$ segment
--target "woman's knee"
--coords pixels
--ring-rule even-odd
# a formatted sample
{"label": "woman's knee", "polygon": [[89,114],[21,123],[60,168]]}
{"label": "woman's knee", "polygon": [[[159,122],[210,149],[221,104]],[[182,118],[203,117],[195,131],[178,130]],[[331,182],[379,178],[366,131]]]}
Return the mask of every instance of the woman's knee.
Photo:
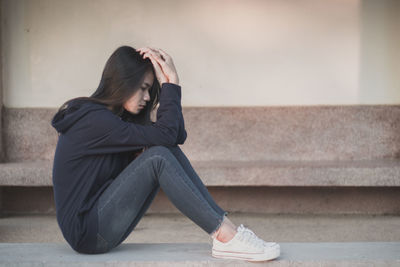
{"label": "woman's knee", "polygon": [[158,146],[153,146],[148,148],[146,151],[156,154],[161,155],[168,155],[172,153],[171,150],[171,148],[165,146],[157,145]]}
{"label": "woman's knee", "polygon": [[152,146],[143,152],[145,155],[143,159],[146,158],[152,158],[151,162],[154,163],[158,163],[166,161],[171,162],[177,161],[176,160],[176,156],[174,155],[175,151],[170,150],[170,148],[165,146]]}

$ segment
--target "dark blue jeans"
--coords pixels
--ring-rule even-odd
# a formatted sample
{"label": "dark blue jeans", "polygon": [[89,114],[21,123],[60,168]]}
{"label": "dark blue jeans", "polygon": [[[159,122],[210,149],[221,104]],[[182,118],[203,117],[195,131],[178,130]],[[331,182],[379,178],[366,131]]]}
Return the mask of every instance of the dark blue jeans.
{"label": "dark blue jeans", "polygon": [[99,227],[97,237],[97,245],[96,250],[100,253],[106,252],[122,243],[133,230],[143,216],[161,187],[169,199],[181,212],[204,230],[211,235],[217,230],[228,213],[217,205],[185,155],[179,147],[152,146],[143,152],[122,171],[102,194],[98,201],[98,221]]}

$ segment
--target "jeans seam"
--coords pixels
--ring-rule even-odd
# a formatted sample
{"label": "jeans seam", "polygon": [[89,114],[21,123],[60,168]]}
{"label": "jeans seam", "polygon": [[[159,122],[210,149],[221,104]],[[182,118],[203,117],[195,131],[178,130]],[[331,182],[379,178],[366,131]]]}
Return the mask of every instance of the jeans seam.
{"label": "jeans seam", "polygon": [[[201,180],[201,179],[191,165],[190,161],[188,160],[186,156],[180,148],[179,146],[175,146],[170,148],[171,152],[173,149],[173,153],[176,157],[175,152],[181,157],[183,161],[187,161],[189,165],[189,169],[192,169],[193,171],[193,175],[194,175],[196,180],[199,179],[201,183],[203,183]],[[219,211],[222,210],[223,212],[224,213],[220,216],[225,216],[229,213],[223,209],[214,201],[215,207],[210,203],[209,203],[216,213],[219,214]],[[184,166],[177,156],[178,161],[181,163],[182,167],[184,167]],[[202,196],[207,199],[204,195]],[[195,185],[197,186],[196,183]],[[200,193],[202,193],[201,191]],[[209,195],[209,192],[208,193]],[[208,200],[207,201],[208,203]]]}
{"label": "jeans seam", "polygon": [[[210,206],[211,210],[211,211],[205,207],[206,206],[210,204],[208,202],[204,200],[204,201],[195,193],[189,185],[185,180],[186,179],[182,179],[184,180],[184,184],[186,184],[186,185],[195,196],[204,204],[205,204],[205,206],[203,205],[202,209],[204,210],[209,214],[213,216],[216,214],[218,218],[219,224],[221,224],[224,216],[221,218],[219,214]],[[168,160],[165,161],[168,162]],[[174,181],[173,178],[172,181]],[[174,184],[176,184],[175,182]]]}
{"label": "jeans seam", "polygon": [[[106,245],[106,250],[110,249],[109,248],[109,243],[98,231],[97,234],[97,238],[100,238],[102,242],[104,242]],[[99,249],[99,245],[98,240],[96,246],[97,246],[96,249]]]}
{"label": "jeans seam", "polygon": [[[112,195],[111,195],[106,203],[104,203],[102,207],[98,207],[98,214],[100,214],[103,209],[109,204],[111,200],[114,196],[123,183],[121,182],[120,182],[117,188],[114,190]],[[131,174],[138,169],[145,163],[149,160],[159,155],[154,155],[149,157],[143,161],[133,170],[129,173],[130,174],[125,176],[127,177],[131,176],[129,175]]]}

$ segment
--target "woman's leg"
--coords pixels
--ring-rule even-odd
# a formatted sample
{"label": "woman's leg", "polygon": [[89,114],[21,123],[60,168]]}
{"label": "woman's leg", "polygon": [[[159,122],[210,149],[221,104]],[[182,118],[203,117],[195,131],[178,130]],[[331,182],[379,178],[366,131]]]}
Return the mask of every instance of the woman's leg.
{"label": "woman's leg", "polygon": [[226,242],[228,241],[235,235],[237,226],[227,217],[228,212],[224,211],[214,200],[210,194],[208,190],[192,166],[190,162],[184,153],[178,145],[173,147],[167,147],[175,156],[180,163],[182,167],[202,194],[203,196],[216,211],[217,213],[224,214],[224,218],[223,223],[220,228],[216,231],[210,234],[213,238],[217,236],[219,241]]}
{"label": "woman's leg", "polygon": [[122,171],[102,194],[99,199],[98,208],[99,229],[98,240],[98,248],[100,252],[105,252],[119,245],[129,235],[146,211],[159,189],[161,187],[171,201],[180,211],[203,229],[210,234],[217,230],[222,223],[226,212],[222,209],[217,212],[209,203],[182,167],[180,163],[171,151],[167,147],[161,146],[153,146],[143,152]]}
{"label": "woman's leg", "polygon": [[217,213],[226,215],[229,213],[225,211],[219,206],[217,204],[214,200],[210,194],[208,190],[196,172],[193,168],[190,162],[184,153],[179,146],[174,146],[176,147],[168,147],[177,159],[186,173],[192,181],[196,186],[200,192],[207,201],[213,208]]}

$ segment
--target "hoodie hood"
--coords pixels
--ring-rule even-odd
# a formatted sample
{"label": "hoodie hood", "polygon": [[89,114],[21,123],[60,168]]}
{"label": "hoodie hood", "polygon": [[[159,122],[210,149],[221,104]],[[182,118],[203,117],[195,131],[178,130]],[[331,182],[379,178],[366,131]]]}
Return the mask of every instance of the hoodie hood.
{"label": "hoodie hood", "polygon": [[51,124],[59,133],[64,133],[72,126],[90,111],[94,110],[103,109],[107,107],[101,104],[89,101],[78,101],[74,100],[69,103],[67,107],[57,112],[52,119]]}

